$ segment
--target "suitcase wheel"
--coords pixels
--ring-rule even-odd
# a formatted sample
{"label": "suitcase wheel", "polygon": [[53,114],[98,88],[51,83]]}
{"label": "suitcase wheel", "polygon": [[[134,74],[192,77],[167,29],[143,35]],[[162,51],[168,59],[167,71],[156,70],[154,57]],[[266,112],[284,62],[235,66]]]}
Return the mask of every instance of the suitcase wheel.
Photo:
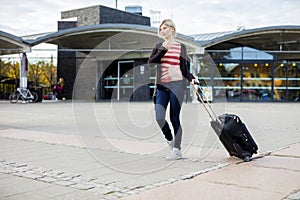
{"label": "suitcase wheel", "polygon": [[251,161],[251,157],[249,156],[245,156],[244,158],[244,162],[248,162]]}

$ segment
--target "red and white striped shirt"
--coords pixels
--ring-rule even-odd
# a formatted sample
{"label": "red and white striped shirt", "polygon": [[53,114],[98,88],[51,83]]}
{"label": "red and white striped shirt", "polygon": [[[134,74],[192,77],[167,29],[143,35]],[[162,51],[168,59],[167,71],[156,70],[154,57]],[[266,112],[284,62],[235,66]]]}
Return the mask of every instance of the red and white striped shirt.
{"label": "red and white striped shirt", "polygon": [[179,43],[175,44],[172,44],[170,48],[169,48],[167,52],[161,59],[162,74],[161,75],[161,82],[169,82],[183,80],[182,71],[181,73],[180,66],[180,62],[181,44]]}

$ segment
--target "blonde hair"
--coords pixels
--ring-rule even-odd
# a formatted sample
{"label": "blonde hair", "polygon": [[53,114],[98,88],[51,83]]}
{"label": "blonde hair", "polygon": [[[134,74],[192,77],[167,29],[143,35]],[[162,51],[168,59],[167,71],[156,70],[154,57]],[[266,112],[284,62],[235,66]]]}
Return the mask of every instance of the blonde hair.
{"label": "blonde hair", "polygon": [[176,27],[174,22],[170,19],[166,19],[164,20],[163,20],[159,26],[158,31],[158,36],[161,37],[160,31],[161,27],[161,26],[166,25],[172,28],[173,28],[173,30],[172,34],[175,38],[176,36]]}

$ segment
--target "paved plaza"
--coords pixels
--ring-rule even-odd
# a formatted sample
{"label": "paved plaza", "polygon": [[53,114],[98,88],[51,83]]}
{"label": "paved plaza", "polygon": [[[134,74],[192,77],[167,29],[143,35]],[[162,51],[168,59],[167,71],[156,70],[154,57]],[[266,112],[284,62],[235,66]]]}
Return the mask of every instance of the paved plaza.
{"label": "paved plaza", "polygon": [[201,104],[188,103],[183,105],[182,113],[183,139],[183,159],[176,161],[166,161],[163,157],[171,152],[155,122],[153,104],[149,102],[90,102],[52,101],[33,104],[27,103],[10,104],[6,101],[0,101],[0,199],[20,199],[24,200],[47,199],[120,199],[128,200],[143,199],[277,199],[300,199],[300,103],[212,103],[218,114],[227,113],[233,113],[238,114],[248,127],[259,147],[259,153],[254,155],[255,159],[251,162],[245,163],[238,159],[230,157],[210,127],[209,118]]}

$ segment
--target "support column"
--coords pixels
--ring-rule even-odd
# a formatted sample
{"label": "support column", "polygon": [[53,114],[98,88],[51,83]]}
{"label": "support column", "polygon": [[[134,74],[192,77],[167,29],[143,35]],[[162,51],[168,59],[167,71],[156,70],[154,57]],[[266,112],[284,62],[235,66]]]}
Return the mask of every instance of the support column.
{"label": "support column", "polygon": [[[193,75],[196,76],[197,80],[198,78],[199,67],[198,64],[198,56],[197,54],[193,54],[192,59],[193,64],[192,71]],[[192,86],[193,95],[192,96],[192,103],[199,103],[197,95],[196,91],[197,92],[199,86],[197,85],[193,85],[195,86]]]}
{"label": "support column", "polygon": [[27,88],[27,77],[28,65],[28,61],[26,53],[22,53],[21,63],[20,68],[20,88],[25,89]]}
{"label": "support column", "polygon": [[143,60],[137,60],[136,63],[136,68],[135,66],[133,70],[134,72],[134,78],[133,87],[134,85],[133,94],[133,101],[149,101],[151,97],[150,94],[150,87],[149,89],[150,81],[150,71],[149,67],[144,64],[147,61]]}
{"label": "support column", "polygon": [[103,99],[104,97],[104,93],[103,78],[104,80],[103,73],[104,73],[103,66],[103,61],[97,61],[96,79],[96,101],[99,101]]}

